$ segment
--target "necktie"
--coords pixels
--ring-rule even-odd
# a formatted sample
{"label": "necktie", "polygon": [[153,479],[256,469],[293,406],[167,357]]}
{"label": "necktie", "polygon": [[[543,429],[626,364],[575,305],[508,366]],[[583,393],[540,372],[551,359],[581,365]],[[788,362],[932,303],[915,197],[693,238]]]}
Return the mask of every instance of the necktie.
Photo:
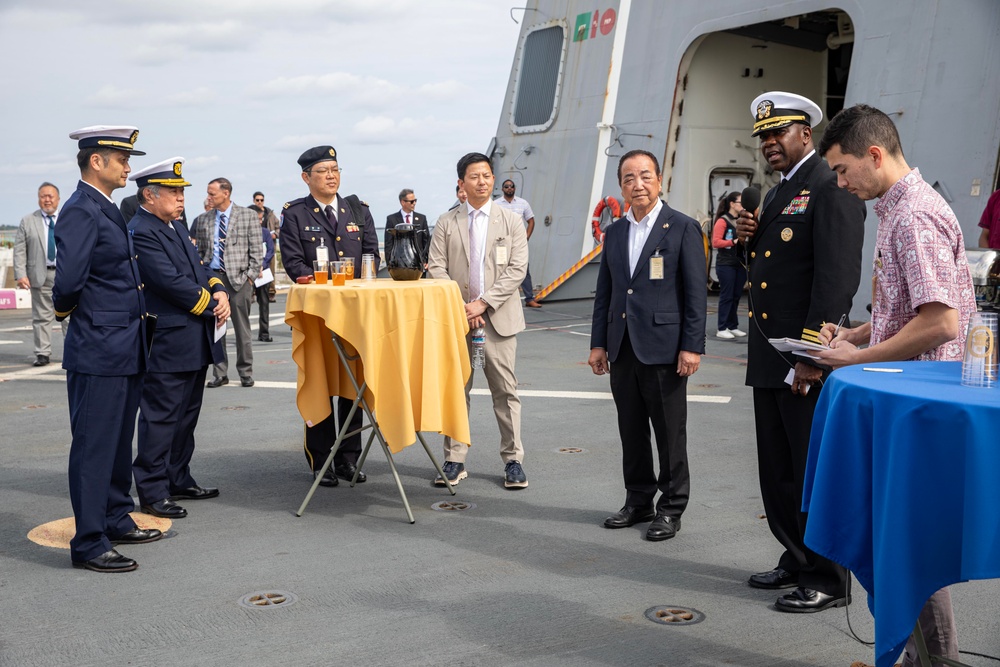
{"label": "necktie", "polygon": [[406,220],[405,221],[407,225],[411,223],[410,216],[409,212],[406,216]]}
{"label": "necktie", "polygon": [[336,228],[337,219],[336,219],[334,206],[330,205],[327,205],[324,210],[329,223],[332,227]]}
{"label": "necktie", "polygon": [[55,223],[51,215],[46,215],[45,217],[47,221],[48,228],[47,257],[49,263],[54,263],[56,258],[56,248],[54,234],[54,229]]}
{"label": "necktie", "polygon": [[227,233],[227,218],[224,213],[220,213],[219,232],[219,261],[220,267],[223,272],[225,271],[225,265],[224,254],[226,245]]}
{"label": "necktie", "polygon": [[766,208],[779,195],[788,182],[788,179],[782,178],[778,186],[771,189],[766,196],[764,205],[762,208],[762,214],[765,207]]}
{"label": "necktie", "polygon": [[482,213],[477,210],[473,210],[470,214],[469,236],[470,250],[470,284],[469,289],[471,298],[477,298],[481,295],[483,290],[482,277],[483,261],[482,254],[482,236],[480,227],[477,223],[477,217]]}

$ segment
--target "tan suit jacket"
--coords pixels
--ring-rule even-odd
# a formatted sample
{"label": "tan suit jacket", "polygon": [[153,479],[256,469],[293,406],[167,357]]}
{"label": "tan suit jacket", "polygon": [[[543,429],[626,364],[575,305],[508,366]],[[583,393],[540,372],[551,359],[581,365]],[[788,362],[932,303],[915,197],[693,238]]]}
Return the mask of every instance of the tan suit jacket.
{"label": "tan suit jacket", "polygon": [[[517,291],[524,279],[528,264],[528,247],[523,220],[520,216],[492,203],[487,233],[486,253],[484,265],[484,299],[488,305],[486,317],[501,336],[511,336],[523,330],[526,325]],[[469,294],[469,206],[465,203],[439,217],[435,226],[429,252],[428,272],[431,278],[455,280],[458,284],[464,300],[468,302],[478,296]],[[498,258],[506,261],[498,264]]]}
{"label": "tan suit jacket", "polygon": [[[482,297],[489,306],[484,315],[486,364],[483,370],[491,392],[494,411],[500,433],[500,454],[504,463],[524,461],[524,450],[520,435],[520,402],[516,392],[517,382],[514,370],[516,354],[516,334],[526,328],[518,289],[524,279],[528,264],[528,246],[522,217],[491,203],[483,274],[484,292]],[[432,279],[452,279],[458,283],[464,301],[468,302],[479,296],[469,291],[469,204],[463,204],[439,217],[434,230],[429,251],[428,273]],[[465,463],[468,446],[445,436],[444,441],[445,460]],[[466,387],[467,407],[472,383],[471,374]]]}

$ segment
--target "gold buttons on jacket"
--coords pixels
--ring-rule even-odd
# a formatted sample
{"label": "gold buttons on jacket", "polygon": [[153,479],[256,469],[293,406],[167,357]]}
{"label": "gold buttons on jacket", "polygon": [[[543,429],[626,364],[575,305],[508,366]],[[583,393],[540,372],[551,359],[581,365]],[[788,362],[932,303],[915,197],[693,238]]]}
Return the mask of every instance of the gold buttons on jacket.
{"label": "gold buttons on jacket", "polygon": [[769,318],[768,317],[767,313],[762,313],[761,316],[761,318],[765,320]]}
{"label": "gold buttons on jacket", "polygon": [[310,241],[313,242],[315,242],[315,237],[310,237]]}
{"label": "gold buttons on jacket", "polygon": [[341,237],[339,236],[337,236],[336,239],[337,242],[341,241]]}
{"label": "gold buttons on jacket", "polygon": [[760,287],[762,290],[767,289],[767,283],[765,282],[761,282]]}
{"label": "gold buttons on jacket", "polygon": [[753,313],[752,311],[748,311],[748,317],[751,318],[753,317]]}
{"label": "gold buttons on jacket", "polygon": [[770,257],[771,253],[769,250],[765,252],[764,256],[766,257]]}
{"label": "gold buttons on jacket", "polygon": [[344,254],[344,252],[342,251],[338,251],[338,256],[343,256]]}
{"label": "gold buttons on jacket", "polygon": [[756,257],[756,253],[757,252],[753,251],[751,253],[751,258],[755,258]]}

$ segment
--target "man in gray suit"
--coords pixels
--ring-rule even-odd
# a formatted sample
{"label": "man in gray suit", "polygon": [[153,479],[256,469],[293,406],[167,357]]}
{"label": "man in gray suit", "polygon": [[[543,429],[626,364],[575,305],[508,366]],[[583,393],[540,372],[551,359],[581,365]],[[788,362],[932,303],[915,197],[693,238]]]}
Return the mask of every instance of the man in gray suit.
{"label": "man in gray suit", "polygon": [[[495,204],[492,200],[494,177],[489,157],[479,153],[469,153],[458,162],[458,183],[468,195],[467,202],[441,216],[436,223],[429,251],[428,273],[432,279],[453,280],[459,284],[470,329],[485,327],[485,374],[492,398],[494,411],[499,426],[501,458],[505,464],[505,487],[515,489],[529,486],[522,465],[524,454],[520,431],[520,405],[515,374],[516,334],[524,329],[525,322],[517,291],[524,278],[528,263],[528,250],[524,222],[522,217]],[[467,477],[465,462],[469,446],[446,436],[444,440],[445,464],[442,471],[452,485]],[[471,374],[466,387],[467,406],[472,382]],[[438,477],[434,484],[445,485],[444,478]]]}
{"label": "man in gray suit", "polygon": [[[236,334],[237,369],[243,387],[253,387],[252,368],[253,361],[250,322],[250,311],[254,288],[253,282],[262,273],[263,247],[258,216],[254,211],[234,204],[232,200],[232,183],[226,178],[216,178],[208,183],[206,202],[211,201],[212,208],[196,218],[193,229],[201,259],[222,281],[228,293],[231,310],[231,321]],[[213,366],[214,379],[206,384],[208,388],[216,388],[228,383],[228,355],[223,344],[223,360]]]}
{"label": "man in gray suit", "polygon": [[[59,191],[55,185],[45,182],[39,187],[38,194],[39,209],[22,218],[16,235],[14,249],[14,269],[17,288],[31,290],[32,322],[34,337],[35,366],[43,366],[49,363],[51,355],[51,330],[55,315],[52,299],[52,288],[55,276],[56,252],[54,232],[59,202]],[[61,322],[64,337],[69,323],[67,318]]]}

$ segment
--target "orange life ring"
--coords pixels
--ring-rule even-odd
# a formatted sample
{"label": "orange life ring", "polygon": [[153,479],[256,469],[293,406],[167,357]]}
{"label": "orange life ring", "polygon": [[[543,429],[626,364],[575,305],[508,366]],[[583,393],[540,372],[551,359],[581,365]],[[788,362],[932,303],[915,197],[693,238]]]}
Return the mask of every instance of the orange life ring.
{"label": "orange life ring", "polygon": [[[607,209],[610,208],[614,220],[621,217],[623,213],[621,205],[617,199],[612,196],[606,196],[600,200],[594,210],[592,218],[592,230],[595,240],[599,243],[603,243],[604,233],[600,226],[602,213]],[[626,204],[624,211],[627,212],[629,206]]]}

